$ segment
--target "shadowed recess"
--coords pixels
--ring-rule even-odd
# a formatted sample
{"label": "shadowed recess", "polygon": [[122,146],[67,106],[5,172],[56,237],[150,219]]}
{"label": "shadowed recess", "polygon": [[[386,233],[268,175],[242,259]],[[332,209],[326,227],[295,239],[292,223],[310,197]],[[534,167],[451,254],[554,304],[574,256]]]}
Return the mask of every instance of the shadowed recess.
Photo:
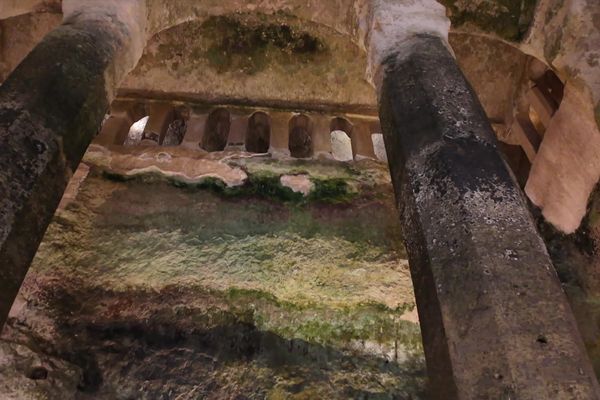
{"label": "shadowed recess", "polygon": [[291,119],[289,125],[289,148],[291,156],[297,158],[307,158],[312,156],[313,152],[311,121],[309,117],[305,115],[298,115]]}
{"label": "shadowed recess", "polygon": [[223,151],[227,144],[230,129],[231,121],[230,113],[225,108],[219,108],[211,112],[206,123],[206,127],[204,137],[203,136],[201,147],[205,150],[210,152],[217,151]]}
{"label": "shadowed recess", "polygon": [[263,112],[256,112],[250,117],[245,141],[246,150],[250,152],[261,153],[265,153],[269,151],[271,129],[269,116]]}

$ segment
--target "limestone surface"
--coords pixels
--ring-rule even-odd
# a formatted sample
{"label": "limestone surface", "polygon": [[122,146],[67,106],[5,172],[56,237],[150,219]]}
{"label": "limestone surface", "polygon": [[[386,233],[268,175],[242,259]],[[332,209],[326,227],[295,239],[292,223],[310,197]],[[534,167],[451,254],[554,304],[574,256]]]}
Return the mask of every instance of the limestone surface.
{"label": "limestone surface", "polygon": [[[220,155],[211,162],[244,172],[247,177],[237,188],[226,185],[227,175],[215,167],[212,176],[192,182],[163,168],[127,175],[134,158],[145,158],[156,146],[136,153],[131,147],[128,154],[98,155],[108,149],[92,149],[84,158],[90,171],[77,190],[69,191],[71,200],[56,214],[31,269],[0,342],[1,398],[28,399],[46,398],[119,399],[245,398],[250,399],[379,398],[424,399],[425,374],[419,327],[415,319],[413,291],[398,223],[388,174],[384,164],[366,160],[350,165],[333,161],[316,162],[249,158],[234,152]],[[311,183],[306,196],[288,188],[291,177]],[[173,159],[183,156],[166,147]]]}

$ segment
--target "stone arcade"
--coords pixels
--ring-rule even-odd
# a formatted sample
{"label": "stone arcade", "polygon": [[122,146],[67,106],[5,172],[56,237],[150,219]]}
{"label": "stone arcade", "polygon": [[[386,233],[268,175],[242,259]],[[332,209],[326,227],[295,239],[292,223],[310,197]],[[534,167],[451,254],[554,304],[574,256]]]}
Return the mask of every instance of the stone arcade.
{"label": "stone arcade", "polygon": [[[239,1],[169,0],[0,0],[0,322],[4,327],[0,372],[8,383],[0,391],[5,398],[74,397],[68,382],[74,379],[82,398],[320,398],[325,395],[343,398],[522,399],[600,399],[597,375],[600,371],[600,312],[593,305],[600,294],[596,187],[600,174],[600,5],[595,0],[488,2],[441,0]],[[369,333],[351,333],[345,324],[333,336],[344,348],[292,325],[285,331],[255,308],[300,310],[335,305],[309,323],[321,326],[343,308],[340,304],[355,288],[381,281],[380,287],[357,290],[356,306],[377,304],[395,321],[411,319],[400,301],[382,300],[399,288],[380,263],[352,285],[344,280],[364,273],[367,263],[350,273],[343,268],[365,249],[340,260],[339,276],[313,280],[295,294],[302,307],[281,291],[318,255],[305,254],[266,289],[259,282],[219,283],[210,276],[231,250],[225,245],[204,272],[186,274],[198,259],[186,258],[191,248],[202,250],[202,240],[187,249],[158,242],[157,236],[192,231],[218,229],[220,235],[205,238],[212,247],[227,239],[229,225],[245,232],[235,242],[251,236],[246,229],[271,229],[265,218],[291,218],[266,235],[273,241],[295,226],[307,239],[326,235],[325,229],[287,216],[301,214],[312,222],[317,214],[345,215],[342,237],[360,225],[361,235],[398,242],[405,240],[427,368],[428,388],[414,392],[396,383],[408,379],[397,338],[384,343],[386,324],[361,326]],[[309,381],[300,375],[273,374],[249,393],[240,376],[199,379],[197,385],[178,383],[176,372],[157,389],[124,377],[141,363],[109,371],[108,355],[64,349],[110,340],[114,355],[128,346],[123,331],[152,348],[192,349],[193,356],[168,359],[171,366],[210,363],[228,369],[220,349],[229,339],[242,360],[261,353],[271,371],[282,365],[321,362],[330,375]],[[114,271],[112,278],[131,286],[90,295],[104,312],[69,294],[56,294],[68,286],[76,293],[75,280],[60,284],[59,271],[45,271],[43,265],[64,265],[70,278],[104,279],[108,267],[86,270],[87,266],[137,248],[133,243],[120,250],[84,248],[83,254],[67,258],[69,242],[60,244],[55,232],[71,218],[75,233],[84,228],[92,209],[103,215],[91,231],[102,245],[102,226],[135,244],[133,229],[151,217],[117,196],[167,212],[155,227],[137,230],[164,253],[179,254],[180,262],[153,257],[134,273],[162,272],[177,269],[171,285],[133,293],[145,278]],[[187,307],[205,295],[207,304],[219,303],[212,296],[226,287],[232,311],[249,301],[251,321],[235,319],[232,330],[197,334],[219,318],[193,319]],[[380,163],[388,162],[402,233],[397,235],[384,206],[371,226],[353,215],[386,197]],[[282,254],[294,259],[298,242],[267,251],[253,273],[240,257],[223,267],[229,279],[270,275],[263,261]],[[368,364],[392,361],[399,367],[377,366],[390,381],[382,383],[370,375],[332,378],[341,373],[336,360]],[[54,343],[63,333],[89,339],[65,346]],[[236,335],[258,337],[257,344],[238,349]],[[210,188],[224,201],[189,199]],[[63,320],[47,309],[44,300],[68,309]],[[147,313],[158,303],[170,304],[172,315]],[[204,294],[183,295],[189,281],[197,282]],[[291,361],[277,352],[296,347],[305,349]],[[97,321],[115,314],[121,322],[100,329]],[[162,296],[154,303],[136,298],[154,290]],[[33,386],[16,387],[20,367]],[[343,284],[330,299],[316,291]],[[142,260],[122,255],[115,268]],[[162,188],[153,204],[146,194],[154,186]],[[333,382],[327,392],[315,388],[327,379]],[[223,206],[222,223],[209,215]],[[187,217],[177,216],[183,206],[195,210]],[[267,293],[251,301],[246,298],[260,289]],[[139,382],[161,381],[153,372]],[[92,190],[111,192],[93,199]],[[110,206],[122,220],[101,209]],[[247,204],[247,214],[235,202]],[[279,321],[293,318],[282,312]]]}

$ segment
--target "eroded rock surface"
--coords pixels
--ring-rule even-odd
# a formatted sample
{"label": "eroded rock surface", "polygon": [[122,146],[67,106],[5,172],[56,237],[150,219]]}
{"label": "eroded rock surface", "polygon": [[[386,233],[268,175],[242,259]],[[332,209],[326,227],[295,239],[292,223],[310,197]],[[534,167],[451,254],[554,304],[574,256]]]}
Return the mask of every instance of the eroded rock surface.
{"label": "eroded rock surface", "polygon": [[[419,328],[415,320],[413,292],[395,210],[388,173],[382,164],[368,160],[350,165],[334,162],[283,161],[223,155],[215,162],[248,175],[240,186],[229,186],[215,176],[194,182],[157,170],[133,176],[124,172],[124,163],[114,163],[118,157],[143,157],[139,153],[99,155],[92,151],[85,157],[90,169],[75,198],[56,214],[24,285],[0,344],[0,356],[3,380],[0,391],[1,398],[153,399],[376,398],[423,399],[425,376]],[[306,196],[282,185],[285,176],[300,176],[313,186]],[[35,372],[39,381],[27,376]]]}

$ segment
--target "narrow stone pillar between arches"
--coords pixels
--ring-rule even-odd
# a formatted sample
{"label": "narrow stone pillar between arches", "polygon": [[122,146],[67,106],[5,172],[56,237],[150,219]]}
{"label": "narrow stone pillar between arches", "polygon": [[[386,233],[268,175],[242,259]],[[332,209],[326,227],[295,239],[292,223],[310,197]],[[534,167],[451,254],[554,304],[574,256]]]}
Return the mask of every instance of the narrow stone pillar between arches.
{"label": "narrow stone pillar between arches", "polygon": [[172,105],[167,103],[151,103],[149,106],[149,119],[144,130],[142,141],[147,144],[154,145],[162,144],[169,125],[173,121],[175,117],[174,109]]}

